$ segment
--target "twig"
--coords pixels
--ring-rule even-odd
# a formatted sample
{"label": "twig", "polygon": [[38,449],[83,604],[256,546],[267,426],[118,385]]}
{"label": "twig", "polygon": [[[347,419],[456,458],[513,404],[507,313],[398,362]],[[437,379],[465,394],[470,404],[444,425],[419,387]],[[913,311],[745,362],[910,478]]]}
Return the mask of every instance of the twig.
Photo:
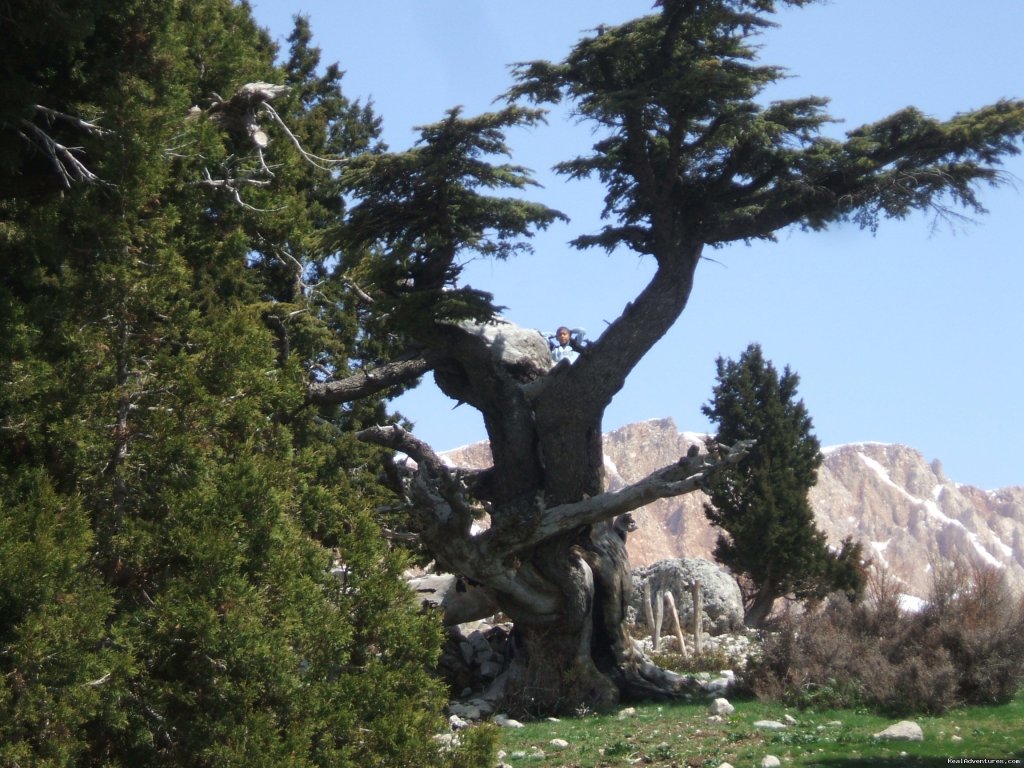
{"label": "twig", "polygon": [[18,132],[27,142],[42,149],[48,157],[60,176],[65,187],[70,188],[73,182],[95,183],[100,181],[99,177],[90,170],[75,156],[74,152],[85,153],[81,147],[68,147],[59,143],[42,129],[29,120],[24,119],[19,122],[35,136],[35,140],[22,131]]}

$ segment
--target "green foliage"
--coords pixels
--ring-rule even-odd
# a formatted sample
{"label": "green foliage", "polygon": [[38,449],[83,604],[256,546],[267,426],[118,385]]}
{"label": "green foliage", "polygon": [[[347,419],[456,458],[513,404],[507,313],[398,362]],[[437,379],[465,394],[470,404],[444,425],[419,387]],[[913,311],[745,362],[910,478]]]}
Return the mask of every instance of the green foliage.
{"label": "green foliage", "polygon": [[[328,244],[343,206],[339,178],[318,161],[365,151],[377,133],[376,117],[343,96],[337,66],[320,73],[306,23],[299,20],[284,67],[246,6],[223,0],[181,2],[48,3],[56,18],[53,65],[33,81],[16,57],[34,42],[34,28],[20,17],[0,62],[16,81],[35,83],[27,100],[103,123],[104,133],[88,133],[78,157],[95,177],[91,183],[66,178],[25,148],[0,157],[0,231],[5,277],[0,286],[0,729],[0,763],[7,765],[469,766],[487,763],[491,742],[484,735],[445,755],[430,737],[441,728],[445,692],[431,674],[442,641],[437,623],[419,615],[400,576],[407,559],[381,539],[374,509],[385,493],[376,482],[382,454],[355,441],[352,429],[384,414],[379,400],[342,410],[304,408],[308,379],[317,366],[344,370],[365,347],[352,304],[340,303],[337,288],[314,289],[336,261]],[[229,98],[243,83],[286,82],[292,89],[264,118],[270,142],[263,152],[205,112],[214,92]],[[75,125],[59,122],[51,136],[63,140]]]}
{"label": "green foliage", "polygon": [[364,257],[343,262],[347,275],[378,295],[378,311],[387,313],[389,330],[404,332],[423,327],[425,320],[489,319],[496,311],[491,295],[457,283],[465,259],[472,253],[503,260],[528,247],[520,238],[564,215],[544,206],[520,199],[485,194],[492,189],[522,189],[534,183],[526,168],[508,163],[493,164],[489,158],[510,154],[503,135],[508,128],[534,125],[542,116],[538,110],[510,107],[500,111],[465,119],[457,108],[450,110],[443,121],[422,127],[420,141],[410,150],[398,153],[366,153],[347,164],[343,178],[357,201],[337,242],[344,252]]}
{"label": "green foliage", "polygon": [[621,244],[664,260],[683,244],[717,245],[737,240],[771,239],[779,228],[794,224],[819,230],[836,221],[852,220],[873,228],[882,217],[902,217],[912,210],[930,209],[940,216],[951,215],[953,206],[983,210],[974,192],[978,185],[998,182],[1000,158],[1018,153],[1024,125],[1024,102],[1006,101],[941,122],[909,109],[850,132],[845,142],[820,137],[821,128],[832,121],[824,98],[810,97],[765,103],[758,95],[786,75],[782,68],[756,64],[756,36],[770,25],[777,6],[808,3],[735,0],[665,0],[656,14],[601,29],[597,35],[581,40],[561,63],[538,61],[521,64],[510,97],[542,102],[572,101],[579,114],[597,126],[599,138],[591,153],[560,164],[560,170],[571,177],[597,176],[607,189],[604,214],[614,220],[598,234],[577,238],[577,246],[611,249]]}
{"label": "green foliage", "polygon": [[853,598],[863,590],[864,578],[861,570],[859,545],[847,540],[839,553],[830,553],[823,533],[817,529],[807,495],[816,481],[821,459],[819,442],[812,432],[812,421],[802,401],[796,400],[799,377],[787,367],[780,375],[758,346],[752,343],[737,361],[717,359],[717,380],[711,401],[701,409],[718,426],[716,440],[727,446],[743,440],[756,440],[748,456],[739,465],[722,468],[709,478],[706,489],[712,502],[704,508],[709,520],[724,531],[715,544],[715,558],[749,580],[747,616],[755,625],[766,616],[776,598],[790,594],[798,598],[821,597],[836,589],[846,589]]}
{"label": "green foliage", "polygon": [[7,765],[23,764],[72,765],[83,755],[86,747],[78,737],[79,730],[109,707],[103,689],[113,673],[122,670],[128,660],[105,641],[105,624],[114,606],[108,589],[89,564],[93,539],[87,518],[76,498],[62,498],[38,468],[28,468],[3,477],[0,522],[0,660],[4,673],[0,680],[0,763]]}

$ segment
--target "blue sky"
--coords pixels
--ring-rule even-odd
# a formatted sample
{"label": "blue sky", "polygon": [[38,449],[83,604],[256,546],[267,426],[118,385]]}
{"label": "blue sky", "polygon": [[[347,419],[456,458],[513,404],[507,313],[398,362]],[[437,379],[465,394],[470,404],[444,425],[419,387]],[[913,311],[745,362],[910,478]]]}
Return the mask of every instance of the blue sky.
{"label": "blue sky", "polygon": [[[605,414],[606,431],[634,421],[671,416],[684,431],[708,431],[700,406],[710,398],[717,356],[736,358],[753,341],[778,368],[788,365],[802,377],[799,392],[814,420],[814,432],[824,445],[866,441],[904,443],[941,462],[950,479],[988,489],[1024,483],[1024,358],[1021,337],[1024,327],[1024,159],[1017,156],[1004,165],[1013,183],[980,194],[990,214],[953,227],[923,215],[884,224],[876,234],[845,225],[823,233],[782,231],[776,244],[737,245],[710,252],[698,270],[693,296],[679,323],[640,365]],[[600,24],[614,24],[652,11],[649,0],[605,0],[499,3],[485,0],[252,0],[256,18],[283,44],[295,14],[308,15],[325,62],[340,62],[349,98],[372,99],[392,149],[407,148],[417,137],[412,127],[440,119],[448,108],[461,104],[469,115],[493,108],[493,100],[511,84],[508,64],[539,58],[560,60],[576,40]],[[763,35],[762,63],[784,65],[792,75],[767,97],[828,96],[832,115],[844,121],[831,129],[836,136],[911,104],[940,119],[1008,97],[1024,97],[1024,1],[986,0],[971,4],[942,0],[833,0],[777,16],[780,27]],[[587,151],[592,134],[556,110],[545,126],[511,135],[515,161],[533,169],[543,186],[531,196],[570,215],[571,221],[534,237],[535,254],[504,263],[474,262],[465,270],[466,282],[494,293],[511,321],[549,331],[562,324],[584,327],[594,337],[644,285],[654,267],[630,253],[574,252],[566,242],[599,227],[602,191],[597,184],[565,181],[548,170],[556,162]],[[486,438],[479,416],[468,405],[455,409],[428,381],[397,403],[421,436],[440,450]]]}

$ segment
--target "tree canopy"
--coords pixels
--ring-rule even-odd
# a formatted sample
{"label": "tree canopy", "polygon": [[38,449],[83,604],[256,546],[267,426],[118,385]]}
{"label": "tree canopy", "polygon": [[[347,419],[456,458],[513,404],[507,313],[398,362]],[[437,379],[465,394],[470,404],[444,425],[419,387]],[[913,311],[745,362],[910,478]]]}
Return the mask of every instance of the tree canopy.
{"label": "tree canopy", "polygon": [[[806,98],[764,103],[764,90],[783,76],[782,69],[757,63],[755,41],[779,6],[806,4],[724,0],[663,0],[655,13],[584,37],[561,62],[537,61],[519,64],[506,97],[510,106],[565,102],[597,135],[591,150],[558,166],[568,178],[596,177],[606,188],[603,230],[574,240],[577,247],[624,248],[654,259],[657,269],[648,284],[569,367],[507,360],[508,337],[487,345],[472,324],[440,321],[434,309],[460,290],[452,284],[437,302],[437,285],[422,282],[421,274],[452,278],[450,255],[460,229],[446,217],[458,215],[472,228],[501,233],[497,219],[472,218],[479,209],[453,208],[440,218],[429,205],[420,210],[446,226],[434,249],[418,249],[409,261],[410,239],[404,230],[380,239],[356,230],[375,264],[359,287],[372,302],[388,307],[399,284],[403,306],[417,308],[404,355],[360,373],[360,385],[377,376],[381,389],[433,372],[442,392],[481,411],[489,437],[494,466],[468,476],[451,470],[422,442],[397,428],[366,431],[363,436],[414,456],[418,472],[393,484],[413,512],[411,528],[446,567],[484,586],[515,621],[521,650],[509,679],[513,698],[525,710],[551,712],[581,701],[602,707],[622,696],[659,695],[679,684],[651,673],[622,630],[621,594],[628,590],[628,562],[615,518],[657,497],[693,491],[718,467],[708,457],[693,457],[618,493],[604,493],[601,423],[603,412],[640,360],[680,317],[688,301],[696,267],[706,248],[771,237],[788,225],[819,229],[846,220],[871,228],[882,218],[899,218],[914,210],[980,209],[977,187],[1000,181],[999,160],[1018,151],[1024,120],[1024,103],[1008,100],[940,122],[909,109],[849,132],[845,141],[823,137],[820,129],[831,120],[825,98]],[[389,190],[361,181],[351,212],[394,210]],[[391,162],[418,161],[404,173],[435,172],[427,153],[370,161],[385,171]],[[487,514],[491,528],[479,536],[471,531],[474,514]],[[542,226],[552,214],[535,209],[529,225]],[[424,131],[425,144],[442,135],[442,123]],[[345,400],[343,379],[324,386]],[[461,155],[477,144],[448,142]],[[447,156],[450,167],[465,168],[465,161]],[[476,189],[480,175],[458,180]],[[417,296],[432,309],[419,311]]]}

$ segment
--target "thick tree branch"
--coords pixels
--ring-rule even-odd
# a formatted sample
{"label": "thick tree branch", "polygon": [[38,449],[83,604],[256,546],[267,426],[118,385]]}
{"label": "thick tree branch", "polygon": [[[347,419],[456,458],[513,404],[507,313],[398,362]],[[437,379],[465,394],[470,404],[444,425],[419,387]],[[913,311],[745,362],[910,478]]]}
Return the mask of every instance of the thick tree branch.
{"label": "thick tree branch", "polygon": [[438,456],[430,446],[398,425],[370,427],[357,433],[359,439],[406,453],[418,464],[409,484],[409,494],[420,515],[419,524],[421,535],[432,544],[438,540],[450,542],[451,537],[469,538],[473,517],[473,509],[467,500],[464,486],[448,465]]}
{"label": "thick tree branch", "polygon": [[555,618],[558,614],[558,598],[544,583],[533,578],[531,569],[491,554],[482,545],[487,533],[475,536],[471,533],[473,510],[466,499],[464,486],[459,476],[424,442],[398,426],[376,426],[357,433],[359,439],[406,453],[419,465],[407,485],[414,527],[443,570],[469,577],[540,614]]}
{"label": "thick tree branch", "polygon": [[334,405],[353,401],[379,392],[390,387],[410,382],[431,370],[432,365],[420,356],[412,359],[395,361],[370,369],[362,370],[343,379],[325,382],[315,382],[310,384],[307,394],[307,402],[316,405]]}
{"label": "thick tree branch", "polygon": [[[586,460],[592,466],[601,467],[600,424],[602,414],[633,369],[674,324],[686,306],[693,283],[693,274],[700,255],[700,245],[677,252],[676,258],[661,260],[654,276],[642,292],[605,331],[598,340],[589,346],[572,366],[556,366],[539,389],[531,394],[537,423],[560,424],[559,430],[543,430],[539,435],[544,456],[578,456],[582,450],[589,454]],[[581,487],[568,476],[558,477],[547,476],[545,483],[549,501],[567,501],[580,498],[584,494],[596,495],[602,488],[588,479],[589,487]],[[585,436],[586,444],[581,443],[581,436]]]}
{"label": "thick tree branch", "polygon": [[524,391],[523,384],[543,378],[551,363],[546,344],[539,333],[518,328],[497,318],[493,323],[435,324],[430,335],[420,337],[430,350],[444,350],[429,360],[436,361],[435,380],[444,393],[459,401],[468,403],[480,411],[488,433],[495,471],[491,477],[492,498],[510,507],[531,506],[543,471],[538,462],[533,460],[536,455],[536,439],[532,407]]}
{"label": "thick tree branch", "polygon": [[416,461],[419,466],[427,471],[431,476],[444,479],[451,479],[451,469],[436,453],[431,446],[401,427],[396,425],[370,427],[359,432],[357,436],[360,440],[396,450],[406,454]]}
{"label": "thick tree branch", "polygon": [[[714,459],[706,455],[691,454],[680,459],[677,463],[658,470],[639,481],[616,492],[605,493],[583,500],[559,505],[546,510],[539,524],[530,532],[519,531],[516,540],[502,540],[497,548],[503,551],[518,551],[529,548],[543,541],[581,526],[609,520],[621,514],[637,509],[658,499],[681,495],[700,489],[706,477],[719,467],[737,463],[745,457],[753,445],[753,441],[742,441],[729,448],[724,447],[720,458]],[[488,532],[479,537],[490,545]]]}

